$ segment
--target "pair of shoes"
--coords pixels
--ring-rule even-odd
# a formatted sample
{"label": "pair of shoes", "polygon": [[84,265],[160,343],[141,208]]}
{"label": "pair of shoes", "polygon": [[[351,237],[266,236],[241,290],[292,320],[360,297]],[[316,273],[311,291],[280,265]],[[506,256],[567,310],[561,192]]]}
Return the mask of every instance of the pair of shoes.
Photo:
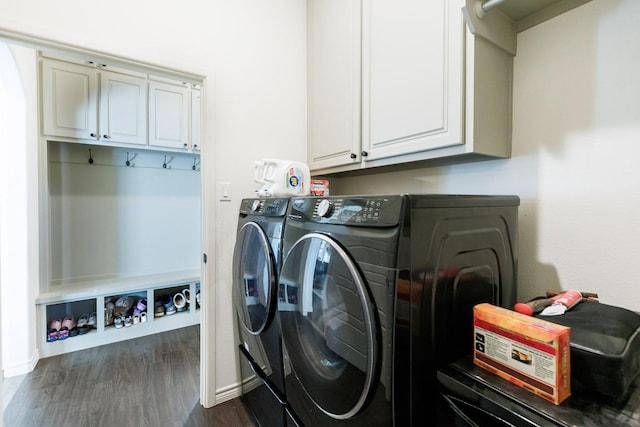
{"label": "pair of shoes", "polygon": [[141,313],[146,311],[147,309],[147,300],[146,298],[142,298],[137,301],[137,302],[133,311],[134,316],[140,316]]}
{"label": "pair of shoes", "polygon": [[[173,302],[173,298],[169,295],[167,294],[163,294],[160,298],[161,307],[165,310],[163,314],[170,315],[172,315],[176,313],[176,307]],[[156,317],[160,317],[158,315],[159,312],[157,306],[156,308]]]}
{"label": "pair of shoes", "polygon": [[173,297],[173,303],[175,306],[178,312],[182,312],[186,310],[187,308],[187,301],[183,293],[179,292],[180,293],[176,293]]}
{"label": "pair of shoes", "polygon": [[161,303],[160,305],[156,305],[154,315],[154,317],[161,317],[165,315],[165,309],[163,305]]}
{"label": "pair of shoes", "polygon": [[143,323],[147,322],[147,312],[145,311],[140,314],[140,322]]}
{"label": "pair of shoes", "polygon": [[[64,339],[68,337],[76,337],[79,333],[76,322],[73,315],[66,315],[62,321],[62,326],[60,332],[61,337],[58,339]],[[66,335],[64,338],[61,336]]]}
{"label": "pair of shoes", "polygon": [[127,327],[131,327],[133,323],[132,316],[129,315],[124,318],[124,326]]}
{"label": "pair of shoes", "polygon": [[59,339],[60,335],[59,330],[60,330],[62,326],[62,321],[59,319],[55,319],[57,320],[54,320],[50,323],[49,328],[47,335],[47,342],[51,342],[56,341]]}
{"label": "pair of shoes", "polygon": [[124,327],[124,321],[123,316],[117,316],[114,320],[114,325],[116,329],[119,329]]}
{"label": "pair of shoes", "polygon": [[83,335],[87,333],[89,330],[88,322],[89,314],[84,314],[82,315],[81,315],[77,322],[77,327],[79,334],[79,335]]}
{"label": "pair of shoes", "polygon": [[115,315],[119,315],[127,313],[131,309],[133,305],[133,299],[127,296],[121,296],[123,297],[118,298],[115,303],[114,312]]}

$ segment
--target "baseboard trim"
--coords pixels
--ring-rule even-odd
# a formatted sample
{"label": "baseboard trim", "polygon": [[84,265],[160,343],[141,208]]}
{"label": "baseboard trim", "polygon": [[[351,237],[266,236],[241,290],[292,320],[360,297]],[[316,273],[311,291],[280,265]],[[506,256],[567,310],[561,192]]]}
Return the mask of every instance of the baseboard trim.
{"label": "baseboard trim", "polygon": [[30,359],[22,363],[7,367],[4,367],[3,372],[4,378],[8,378],[12,377],[26,374],[34,370],[35,367],[40,358],[37,348],[33,353]]}
{"label": "baseboard trim", "polygon": [[216,395],[215,399],[216,405],[230,400],[242,396],[242,387],[240,383],[235,383],[223,388],[216,390]]}

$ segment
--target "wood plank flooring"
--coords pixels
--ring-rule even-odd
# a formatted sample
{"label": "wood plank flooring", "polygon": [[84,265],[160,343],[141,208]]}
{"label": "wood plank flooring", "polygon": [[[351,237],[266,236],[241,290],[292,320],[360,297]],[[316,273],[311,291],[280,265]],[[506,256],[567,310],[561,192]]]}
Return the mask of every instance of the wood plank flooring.
{"label": "wood plank flooring", "polygon": [[4,427],[44,426],[48,427],[99,426],[171,427],[176,426],[227,426],[252,427],[256,425],[240,399],[235,399],[208,409],[203,408],[199,402],[199,325],[189,327],[40,360],[34,370],[25,377],[5,411],[3,417]]}

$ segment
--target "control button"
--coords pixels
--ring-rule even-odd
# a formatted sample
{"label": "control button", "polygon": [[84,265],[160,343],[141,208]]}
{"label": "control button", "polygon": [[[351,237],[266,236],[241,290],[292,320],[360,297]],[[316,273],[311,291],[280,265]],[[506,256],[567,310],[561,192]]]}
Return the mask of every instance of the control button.
{"label": "control button", "polygon": [[319,203],[317,207],[317,212],[318,216],[323,217],[330,217],[333,212],[334,208],[333,204],[328,199],[324,199],[319,202]]}
{"label": "control button", "polygon": [[251,211],[254,212],[258,211],[260,207],[260,201],[258,200],[254,200],[251,205]]}

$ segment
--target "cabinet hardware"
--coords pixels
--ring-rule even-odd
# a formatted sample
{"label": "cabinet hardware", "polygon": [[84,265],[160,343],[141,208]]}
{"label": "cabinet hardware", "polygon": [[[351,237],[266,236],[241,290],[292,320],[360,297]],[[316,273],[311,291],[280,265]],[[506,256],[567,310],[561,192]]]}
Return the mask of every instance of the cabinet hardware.
{"label": "cabinet hardware", "polygon": [[129,159],[129,152],[127,152],[127,159],[125,163],[126,166],[130,166],[131,164],[130,160]]}
{"label": "cabinet hardware", "polygon": [[167,164],[166,157],[167,157],[165,154],[164,158],[164,162],[162,166],[162,167],[166,169],[167,168]]}
{"label": "cabinet hardware", "polygon": [[90,135],[93,139],[94,138],[96,137],[96,133],[90,133]]}
{"label": "cabinet hardware", "polygon": [[357,157],[358,156],[354,153],[351,153],[350,156],[351,159],[356,159]]}
{"label": "cabinet hardware", "polygon": [[104,139],[109,139],[110,137],[110,136],[106,134],[104,135],[103,136]]}
{"label": "cabinet hardware", "polygon": [[88,163],[93,165],[94,161],[92,157],[92,151],[93,150],[89,149],[89,156]]}
{"label": "cabinet hardware", "polygon": [[362,151],[361,154],[363,157],[367,157],[368,156],[368,152],[366,151]]}

